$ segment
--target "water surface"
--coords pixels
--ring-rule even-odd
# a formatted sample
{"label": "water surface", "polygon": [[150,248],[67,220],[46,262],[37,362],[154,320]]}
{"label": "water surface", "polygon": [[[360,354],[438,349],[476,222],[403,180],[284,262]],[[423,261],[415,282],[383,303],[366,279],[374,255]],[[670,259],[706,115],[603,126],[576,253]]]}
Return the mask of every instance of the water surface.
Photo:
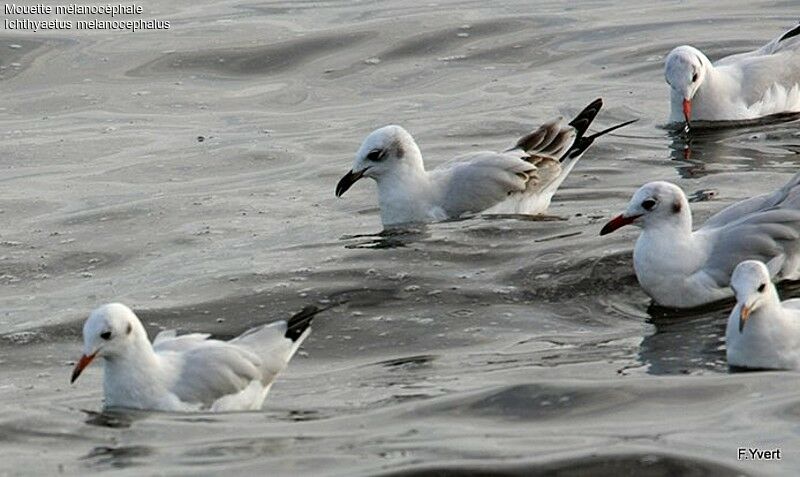
{"label": "water surface", "polygon": [[[0,468],[4,474],[78,474],[106,470],[131,475],[269,471],[271,475],[717,475],[721,474],[794,475],[799,465],[800,392],[796,373],[729,373],[724,357],[724,326],[730,303],[678,316],[652,307],[636,283],[630,261],[635,229],[598,237],[603,222],[623,209],[634,189],[648,180],[673,180],[693,196],[696,221],[732,202],[781,186],[797,168],[800,140],[797,122],[695,132],[691,140],[662,128],[669,111],[661,61],[670,48],[689,41],[715,58],[761,45],[797,22],[794,1],[662,2],[650,8],[626,0],[573,2],[240,2],[149,2],[146,13],[172,22],[170,31],[127,34],[75,32],[0,35],[0,168],[0,364]],[[164,327],[232,336],[255,324],[288,316],[309,302],[347,297],[349,304],[320,316],[302,352],[274,387],[263,412],[222,415],[97,414],[101,407],[100,367],[91,367],[73,387],[68,384],[71,364],[80,352],[80,325],[93,306],[116,299],[135,307],[152,334]],[[440,223],[409,234],[381,235],[374,185],[363,180],[338,201],[332,194],[365,134],[389,122],[403,125],[416,137],[430,166],[469,150],[503,148],[554,115],[569,117],[600,95],[606,101],[596,129],[637,117],[640,121],[596,143],[554,198],[550,221],[498,216]],[[739,446],[783,449],[782,462],[738,462]]]}

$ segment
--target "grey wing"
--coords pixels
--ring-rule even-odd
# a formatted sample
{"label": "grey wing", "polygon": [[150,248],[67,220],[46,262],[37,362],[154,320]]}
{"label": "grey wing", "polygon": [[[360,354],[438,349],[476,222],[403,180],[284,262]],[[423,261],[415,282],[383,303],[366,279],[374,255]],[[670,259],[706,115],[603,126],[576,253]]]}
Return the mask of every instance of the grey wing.
{"label": "grey wing", "polygon": [[[800,299],[796,298],[794,299],[789,299],[781,302],[782,306],[789,309],[800,311]],[[798,319],[800,319],[800,314],[798,314]]]}
{"label": "grey wing", "polygon": [[698,233],[710,233],[713,243],[709,258],[703,269],[710,276],[721,286],[727,285],[734,268],[742,261],[751,259],[764,261],[773,276],[780,272],[786,260],[798,253],[798,240],[800,236],[800,210],[775,208],[752,215],[725,227]]}
{"label": "grey wing", "polygon": [[780,189],[774,192],[760,195],[730,205],[708,219],[700,229],[711,229],[726,226],[749,215],[775,207],[784,208],[800,208],[800,173],[797,173]]}
{"label": "grey wing", "polygon": [[507,199],[509,195],[525,191],[530,181],[536,179],[536,166],[522,159],[519,154],[511,153],[481,152],[462,157],[442,167],[435,169],[431,172],[431,179],[439,184],[442,191],[441,204],[449,216],[457,217],[467,213],[479,213]]}
{"label": "grey wing", "polygon": [[778,85],[788,90],[797,85],[800,72],[800,37],[795,35],[784,39],[776,39],[759,49],[751,52],[734,55],[724,58],[714,63],[716,67],[730,70],[732,74],[739,78],[742,85],[741,94],[748,106],[754,105],[765,99],[770,94],[775,94],[774,86]]}
{"label": "grey wing", "polygon": [[768,59],[769,56],[781,52],[796,50],[800,47],[800,25],[798,25],[777,37],[758,49],[728,56],[714,62],[714,66],[728,66],[745,62],[752,59],[759,60]]}
{"label": "grey wing", "polygon": [[201,403],[206,407],[211,406],[215,401],[224,396],[237,393],[245,389],[253,380],[262,380],[263,374],[260,369],[262,365],[261,359],[253,353],[243,348],[220,341],[209,340],[181,354],[180,368],[177,379],[172,385],[171,390],[181,401],[193,403]]}
{"label": "grey wing", "polygon": [[210,337],[210,334],[200,333],[195,333],[178,336],[176,330],[163,330],[155,338],[152,344],[155,352],[166,351],[181,351],[192,348]]}

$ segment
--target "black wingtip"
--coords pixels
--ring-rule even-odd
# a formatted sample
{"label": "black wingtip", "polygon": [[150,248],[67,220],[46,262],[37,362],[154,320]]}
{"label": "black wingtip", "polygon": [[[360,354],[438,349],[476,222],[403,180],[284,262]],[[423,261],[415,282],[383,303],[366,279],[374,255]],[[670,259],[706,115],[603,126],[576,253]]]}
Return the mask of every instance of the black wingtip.
{"label": "black wingtip", "polygon": [[636,122],[640,119],[636,118],[616,125],[594,134],[589,137],[592,139],[596,139],[596,138],[604,135],[631,124]]}
{"label": "black wingtip", "polygon": [[579,156],[589,148],[597,138],[638,121],[638,118],[621,123],[589,136],[582,137],[578,137],[573,145],[570,149],[561,159],[562,163],[566,158],[574,158]]}
{"label": "black wingtip", "polygon": [[313,305],[309,305],[305,307],[300,311],[292,316],[288,321],[287,331],[284,336],[294,342],[301,336],[310,325],[315,315],[332,308],[346,303],[346,301],[340,301],[323,307],[318,307]]}
{"label": "black wingtip", "polygon": [[790,38],[800,35],[800,24],[799,24],[791,30],[785,33],[778,41],[779,42],[783,41]]}
{"label": "black wingtip", "polygon": [[590,125],[597,115],[603,106],[603,102],[602,98],[598,98],[584,108],[569,124],[571,126],[577,130],[577,138],[582,137],[588,129]]}

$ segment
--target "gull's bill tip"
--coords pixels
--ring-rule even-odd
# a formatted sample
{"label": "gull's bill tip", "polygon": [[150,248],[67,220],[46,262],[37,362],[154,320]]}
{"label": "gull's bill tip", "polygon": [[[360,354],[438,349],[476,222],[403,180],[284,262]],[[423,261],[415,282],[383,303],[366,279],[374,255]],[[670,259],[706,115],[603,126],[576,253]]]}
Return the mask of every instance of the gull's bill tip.
{"label": "gull's bill tip", "polygon": [[634,222],[641,215],[636,215],[627,217],[623,214],[620,214],[612,219],[604,225],[600,232],[601,236],[609,234],[622,227],[630,224]]}
{"label": "gull's bill tip", "polygon": [[350,171],[342,177],[336,186],[335,193],[336,197],[340,197],[356,182],[361,179],[366,171],[366,169],[359,172]]}
{"label": "gull's bill tip", "polygon": [[82,372],[93,360],[96,357],[97,353],[89,355],[82,355],[78,362],[76,364],[73,371],[70,382],[73,383],[79,376]]}

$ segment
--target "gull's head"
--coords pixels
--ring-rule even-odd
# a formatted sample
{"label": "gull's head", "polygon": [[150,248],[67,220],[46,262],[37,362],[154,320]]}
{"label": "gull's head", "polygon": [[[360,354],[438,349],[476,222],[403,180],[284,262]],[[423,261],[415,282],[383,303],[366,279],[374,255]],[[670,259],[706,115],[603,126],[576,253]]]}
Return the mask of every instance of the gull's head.
{"label": "gull's head", "polygon": [[777,299],[777,293],[771,279],[770,274],[765,264],[756,260],[746,260],[737,265],[731,277],[731,287],[735,294],[739,311],[739,333],[743,332],[745,326],[752,313],[761,307]]}
{"label": "gull's head", "polygon": [[83,329],[84,348],[83,354],[74,368],[71,380],[73,383],[85,368],[97,357],[102,357],[106,359],[113,359],[126,353],[131,346],[135,346],[139,338],[147,335],[138,318],[131,309],[122,304],[112,303],[101,306],[93,311],[85,323]]}
{"label": "gull's head", "polygon": [[610,220],[601,230],[600,235],[606,235],[626,225],[631,224],[640,227],[645,228],[652,224],[680,224],[689,221],[689,228],[691,228],[691,217],[688,202],[684,193],[678,186],[667,182],[660,181],[648,183],[639,188],[633,196],[624,212]]}
{"label": "gull's head", "polygon": [[692,110],[692,99],[706,77],[709,61],[702,52],[692,46],[680,46],[673,49],[667,56],[665,60],[665,79],[672,89],[674,97],[678,98],[682,103],[683,114],[687,125],[690,123]]}
{"label": "gull's head", "polygon": [[402,127],[395,125],[389,125],[373,131],[364,141],[358,151],[352,168],[339,182],[336,187],[336,196],[340,197],[357,181],[363,177],[369,177],[378,181],[387,175],[401,171],[405,168],[419,169],[423,167],[421,154],[417,145],[412,136]]}

